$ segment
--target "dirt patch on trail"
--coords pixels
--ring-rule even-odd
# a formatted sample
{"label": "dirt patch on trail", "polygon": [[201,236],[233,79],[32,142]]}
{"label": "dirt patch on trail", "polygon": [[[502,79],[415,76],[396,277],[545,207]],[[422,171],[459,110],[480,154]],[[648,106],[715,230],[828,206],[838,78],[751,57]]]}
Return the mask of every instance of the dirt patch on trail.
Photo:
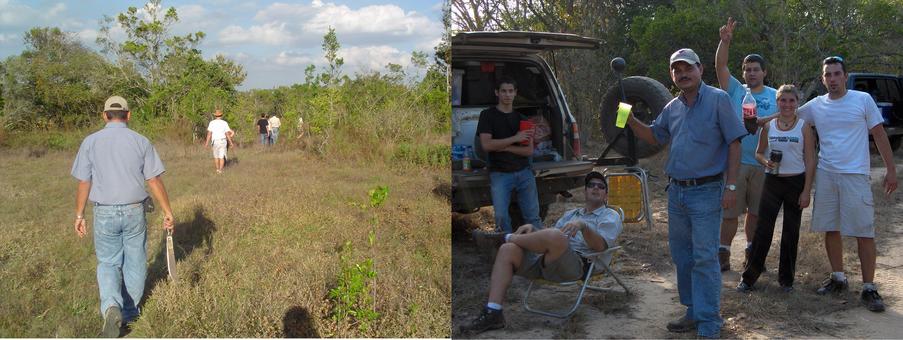
{"label": "dirt patch on trail", "polygon": [[[777,284],[778,253],[780,246],[782,214],[778,219],[765,271],[751,294],[737,293],[734,289],[739,281],[745,243],[743,218],[732,246],[732,270],[723,274],[721,314],[725,321],[721,336],[725,338],[821,337],[858,338],[897,338],[903,318],[903,307],[900,303],[903,292],[903,209],[903,192],[886,199],[881,191],[884,169],[879,156],[873,154],[872,179],[875,198],[878,252],[876,282],[887,306],[885,313],[868,312],[860,303],[861,275],[855,239],[844,239],[844,263],[851,290],[837,296],[819,296],[814,292],[830,270],[825,256],[822,234],[810,233],[811,208],[804,210],[794,292],[787,294]],[[546,317],[526,311],[521,304],[529,281],[515,276],[504,303],[507,328],[478,334],[473,338],[695,338],[695,333],[670,333],[665,328],[666,323],[681,316],[684,310],[678,299],[675,276],[667,244],[667,198],[664,191],[666,182],[661,159],[643,160],[640,165],[651,170],[650,192],[652,197],[654,227],[649,229],[645,223],[627,224],[619,240],[624,252],[615,258],[614,269],[631,291],[630,296],[620,292],[586,292],[583,304],[569,320]],[[474,214],[466,215],[453,214],[452,261],[452,337],[466,337],[458,328],[470,323],[485,305],[494,251],[476,246],[469,232],[474,229],[492,230],[492,208],[485,208]],[[563,306],[573,302],[577,292],[545,287],[536,291],[539,306]],[[562,200],[552,205],[545,223],[550,226],[565,211],[582,205],[582,191],[576,189],[571,200]],[[898,171],[903,171],[903,150],[896,153]],[[614,283],[609,277],[603,283]]]}

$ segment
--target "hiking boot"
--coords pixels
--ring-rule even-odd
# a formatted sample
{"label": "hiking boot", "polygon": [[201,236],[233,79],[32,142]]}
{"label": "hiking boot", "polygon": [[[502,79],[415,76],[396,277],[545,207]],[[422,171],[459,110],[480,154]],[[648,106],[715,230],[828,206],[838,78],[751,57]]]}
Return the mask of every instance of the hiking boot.
{"label": "hiking boot", "polygon": [[740,293],[748,293],[752,291],[753,289],[751,286],[746,283],[742,281],[741,281],[736,288],[736,291]]}
{"label": "hiking boot", "polygon": [[469,325],[461,327],[460,331],[461,333],[471,335],[481,333],[490,330],[505,328],[506,325],[502,310],[496,310],[486,307],[485,306],[479,316]]}
{"label": "hiking boot", "polygon": [[505,232],[488,232],[478,229],[474,229],[472,232],[472,236],[475,241],[476,245],[480,248],[498,248],[501,244],[505,243]]}
{"label": "hiking boot", "polygon": [[861,300],[863,304],[865,304],[868,310],[874,312],[882,312],[886,309],[883,303],[883,300],[876,290],[863,290],[861,294]]}
{"label": "hiking boot", "polygon": [[832,277],[828,277],[823,283],[821,287],[817,289],[816,293],[820,295],[824,295],[828,293],[839,293],[848,289],[848,282],[845,278],[843,281],[837,281]]}
{"label": "hiking boot", "polygon": [[723,249],[719,248],[718,255],[720,266],[721,273],[722,272],[731,270],[730,269],[730,250],[726,249]]}
{"label": "hiking boot", "polygon": [[668,331],[673,332],[680,333],[689,332],[696,329],[696,321],[688,318],[686,315],[677,320],[671,321],[667,324]]}
{"label": "hiking boot", "polygon": [[100,337],[107,338],[118,338],[120,334],[120,329],[122,322],[122,315],[119,306],[110,306],[104,314],[104,322],[102,330]]}

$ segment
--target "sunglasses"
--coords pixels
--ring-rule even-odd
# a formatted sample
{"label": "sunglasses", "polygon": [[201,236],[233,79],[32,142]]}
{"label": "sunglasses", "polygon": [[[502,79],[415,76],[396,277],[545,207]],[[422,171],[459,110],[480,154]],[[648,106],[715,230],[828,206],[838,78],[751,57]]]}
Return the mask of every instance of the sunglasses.
{"label": "sunglasses", "polygon": [[591,182],[586,184],[586,188],[590,188],[607,189],[607,185],[605,183],[597,182]]}
{"label": "sunglasses", "polygon": [[823,60],[823,63],[834,62],[838,62],[843,63],[844,61],[844,59],[842,57],[838,56],[830,56],[832,57],[828,57]]}

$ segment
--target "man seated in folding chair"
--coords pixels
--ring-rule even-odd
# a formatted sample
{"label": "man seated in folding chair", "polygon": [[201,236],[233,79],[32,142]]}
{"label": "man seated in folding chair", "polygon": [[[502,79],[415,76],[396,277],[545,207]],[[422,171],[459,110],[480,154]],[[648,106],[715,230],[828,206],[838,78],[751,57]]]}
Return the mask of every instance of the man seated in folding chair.
{"label": "man seated in folding chair", "polygon": [[604,177],[601,173],[592,171],[585,178],[585,206],[565,212],[553,228],[534,231],[532,225],[527,224],[520,227],[513,233],[503,235],[505,239],[498,252],[492,270],[488,303],[473,323],[461,328],[461,332],[473,334],[506,327],[501,305],[514,274],[531,279],[541,278],[549,281],[560,282],[581,280],[589,266],[580,255],[604,251],[614,245],[615,240],[623,228],[620,215],[614,210],[607,206],[608,188]]}

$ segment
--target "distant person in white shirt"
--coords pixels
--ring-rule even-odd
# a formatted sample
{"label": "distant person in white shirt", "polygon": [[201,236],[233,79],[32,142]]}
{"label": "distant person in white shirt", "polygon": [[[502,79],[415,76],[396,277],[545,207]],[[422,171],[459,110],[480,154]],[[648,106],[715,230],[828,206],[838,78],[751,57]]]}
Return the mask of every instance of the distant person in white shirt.
{"label": "distant person in white shirt", "polygon": [[302,138],[305,133],[303,116],[302,118],[299,115],[297,127],[298,133],[296,139],[298,139]]}
{"label": "distant person in white shirt", "polygon": [[278,138],[279,130],[281,125],[281,121],[277,115],[273,114],[268,120],[270,129],[270,144],[275,145]]}
{"label": "distant person in white shirt", "polygon": [[207,138],[206,136],[205,146],[212,148],[216,172],[218,174],[222,173],[225,162],[227,146],[233,146],[232,137],[231,139],[233,133],[227,122],[222,119],[223,113],[221,110],[217,109],[214,114],[215,119],[209,122],[207,129]]}

